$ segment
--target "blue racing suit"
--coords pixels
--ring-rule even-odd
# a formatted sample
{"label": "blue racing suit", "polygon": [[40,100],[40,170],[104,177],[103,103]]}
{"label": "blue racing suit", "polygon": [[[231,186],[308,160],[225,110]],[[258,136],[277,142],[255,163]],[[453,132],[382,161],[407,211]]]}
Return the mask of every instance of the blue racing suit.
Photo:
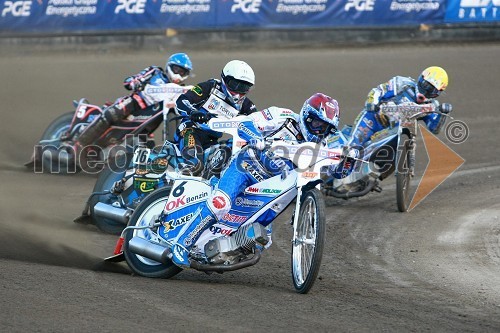
{"label": "blue racing suit", "polygon": [[[396,76],[388,81],[372,89],[369,93],[366,101],[364,110],[360,113],[354,122],[353,132],[349,143],[351,147],[363,147],[367,141],[369,141],[374,134],[390,126],[389,119],[384,115],[379,112],[379,106],[384,103],[392,102],[398,105],[404,103],[417,103],[417,82],[413,79],[409,77]],[[421,118],[425,123],[428,129],[435,134],[438,134],[446,118],[436,113],[425,116]],[[419,101],[418,104],[427,103],[439,103],[434,99],[426,99],[423,101]]]}

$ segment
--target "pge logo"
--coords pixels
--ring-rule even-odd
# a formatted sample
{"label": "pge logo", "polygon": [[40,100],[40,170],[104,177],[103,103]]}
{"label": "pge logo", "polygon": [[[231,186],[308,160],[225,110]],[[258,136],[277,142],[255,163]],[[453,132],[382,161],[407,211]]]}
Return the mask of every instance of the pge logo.
{"label": "pge logo", "polygon": [[115,14],[116,14],[123,10],[128,14],[143,14],[145,11],[145,7],[147,0],[117,0],[118,4],[115,9]]}
{"label": "pge logo", "polygon": [[374,10],[375,0],[348,0],[345,6],[345,11],[349,11],[352,7],[353,8],[357,11],[372,11]]}
{"label": "pge logo", "polygon": [[244,13],[259,13],[259,10],[262,0],[234,0],[234,4],[231,8],[231,12],[233,13],[237,11],[238,9],[242,11]]}
{"label": "pge logo", "polygon": [[4,17],[10,14],[17,17],[24,16],[30,16],[30,13],[32,1],[5,1],[4,8],[2,11],[2,17]]}

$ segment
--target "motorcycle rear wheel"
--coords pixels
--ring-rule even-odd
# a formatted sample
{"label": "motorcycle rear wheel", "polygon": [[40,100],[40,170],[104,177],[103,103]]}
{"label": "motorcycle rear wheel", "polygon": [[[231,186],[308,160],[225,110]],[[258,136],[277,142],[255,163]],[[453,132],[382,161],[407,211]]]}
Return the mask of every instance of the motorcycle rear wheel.
{"label": "motorcycle rear wheel", "polygon": [[[128,230],[124,236],[123,250],[126,261],[131,270],[135,273],[141,276],[153,278],[171,278],[183,270],[171,262],[167,264],[160,263],[131,252],[128,245],[129,242],[132,237],[140,237],[146,239],[151,239],[151,229],[140,229],[138,230]],[[164,208],[171,190],[170,185],[156,190],[149,195],[139,204],[129,220],[129,226],[139,226],[148,225],[153,218],[161,213]]]}
{"label": "motorcycle rear wheel", "polygon": [[401,212],[407,212],[409,208],[410,202],[410,185],[411,177],[409,163],[410,159],[411,149],[409,148],[410,140],[409,136],[406,134],[402,134],[400,138],[400,152],[397,153],[398,159],[397,164],[396,187],[396,194],[398,210]]}
{"label": "motorcycle rear wheel", "polygon": [[[109,191],[115,182],[120,180],[124,177],[127,170],[132,159],[132,154],[126,154],[117,158],[115,165],[111,168],[108,166],[99,173],[95,186],[94,184],[93,192],[98,192]],[[99,202],[110,204],[119,199],[113,194],[109,193],[104,195],[95,195],[89,200],[90,214],[94,222],[99,229],[105,233],[119,235],[125,227],[124,223],[100,216],[94,214],[94,206]]]}
{"label": "motorcycle rear wheel", "polygon": [[318,275],[321,263],[324,246],[326,229],[325,203],[322,194],[318,189],[315,188],[306,192],[303,196],[296,228],[297,232],[294,238],[295,240],[292,244],[292,253],[291,257],[292,277],[295,289],[298,293],[305,294],[311,289]]}

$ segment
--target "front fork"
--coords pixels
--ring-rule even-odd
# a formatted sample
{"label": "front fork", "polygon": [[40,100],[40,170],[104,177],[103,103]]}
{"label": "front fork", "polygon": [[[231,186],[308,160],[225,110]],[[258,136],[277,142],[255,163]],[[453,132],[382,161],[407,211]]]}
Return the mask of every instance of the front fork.
{"label": "front fork", "polygon": [[412,135],[409,141],[408,146],[408,152],[409,150],[408,157],[408,164],[409,172],[411,177],[414,177],[415,172],[415,166],[416,162],[415,159],[416,145],[416,141],[414,136]]}
{"label": "front fork", "polygon": [[301,205],[302,187],[298,187],[296,202],[294,213],[290,222],[292,223],[293,230],[293,234],[291,242],[292,242],[292,246],[296,246],[297,244],[297,230],[299,215]]}
{"label": "front fork", "polygon": [[[415,171],[416,157],[416,136],[417,126],[416,122],[410,126],[400,127],[398,138],[397,148],[398,150],[396,156],[396,174],[399,172],[398,167],[400,158],[408,158],[407,164],[409,173],[411,177],[414,177]],[[409,138],[408,144],[407,148],[408,152],[407,156],[402,156],[401,144],[401,140],[402,134],[407,134]]]}

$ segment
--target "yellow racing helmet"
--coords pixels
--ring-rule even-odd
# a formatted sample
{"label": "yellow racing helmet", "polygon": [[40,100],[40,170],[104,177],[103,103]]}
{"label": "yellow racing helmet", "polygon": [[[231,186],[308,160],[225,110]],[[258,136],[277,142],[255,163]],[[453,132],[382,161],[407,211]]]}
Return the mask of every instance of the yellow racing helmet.
{"label": "yellow racing helmet", "polygon": [[448,85],[448,77],[447,73],[443,68],[436,66],[432,66],[427,68],[423,71],[419,77],[418,82],[418,89],[421,94],[425,95],[426,98],[434,98],[438,97],[440,93],[446,89]]}

